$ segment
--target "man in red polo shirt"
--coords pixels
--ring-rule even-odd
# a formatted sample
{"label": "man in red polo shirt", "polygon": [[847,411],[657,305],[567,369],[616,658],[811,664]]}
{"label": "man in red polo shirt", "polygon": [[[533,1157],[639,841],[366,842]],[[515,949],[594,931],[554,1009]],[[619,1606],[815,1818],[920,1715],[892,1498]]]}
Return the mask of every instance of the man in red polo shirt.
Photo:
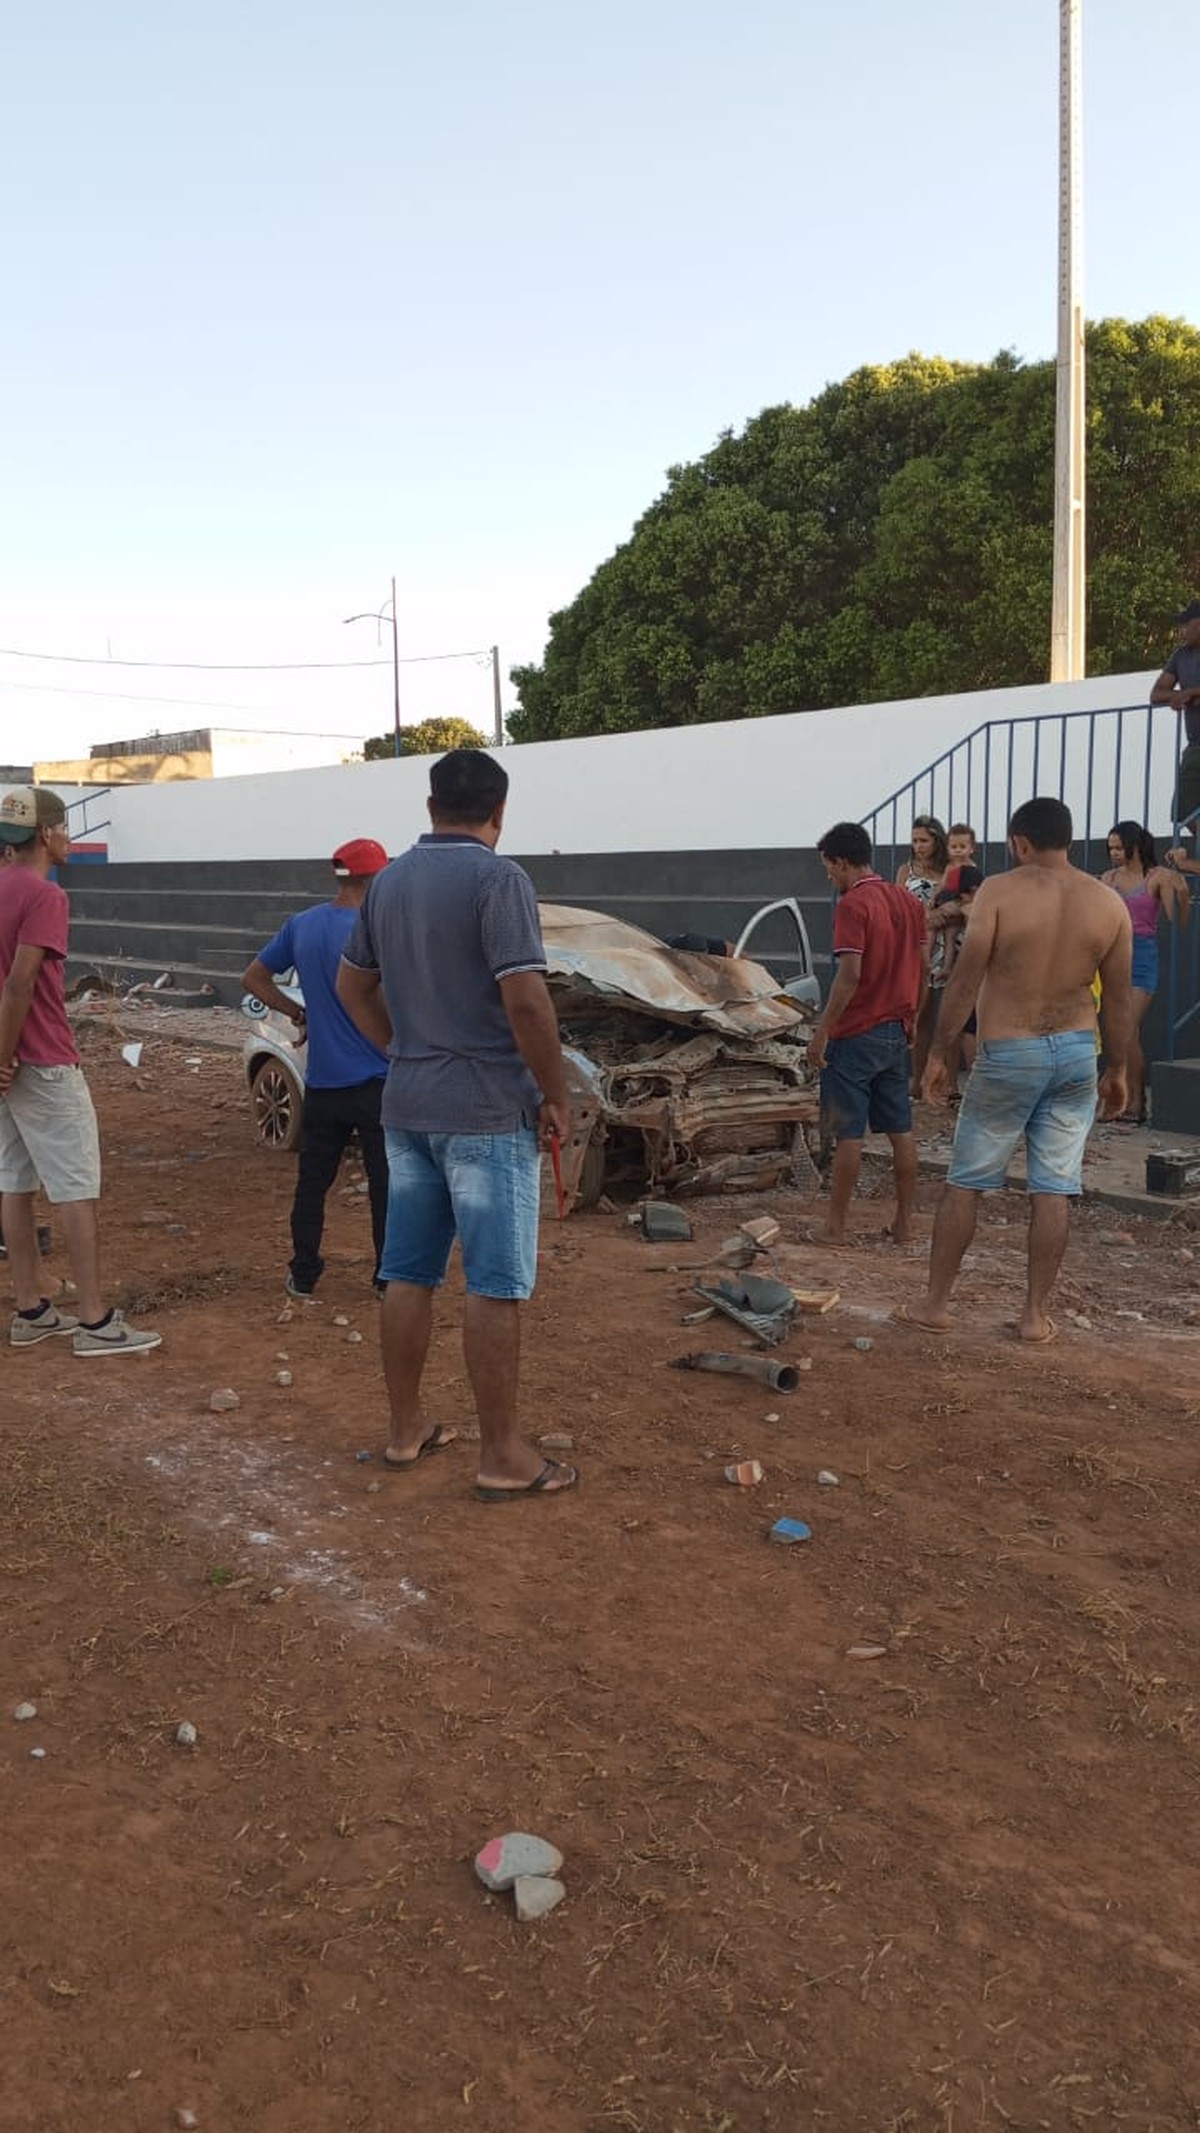
{"label": "man in red polo shirt", "polygon": [[834,982],[809,1044],[809,1061],[820,1070],[823,1119],[835,1140],[826,1242],[845,1243],[846,1216],[859,1174],[865,1130],[885,1133],[891,1142],[897,1206],[888,1234],[898,1245],[911,1241],[918,1164],[911,1116],[909,1043],[928,979],[928,953],[924,906],[904,888],[884,881],[873,869],[871,841],[860,823],[835,824],[817,844],[825,871],[838,896],[833,923]]}

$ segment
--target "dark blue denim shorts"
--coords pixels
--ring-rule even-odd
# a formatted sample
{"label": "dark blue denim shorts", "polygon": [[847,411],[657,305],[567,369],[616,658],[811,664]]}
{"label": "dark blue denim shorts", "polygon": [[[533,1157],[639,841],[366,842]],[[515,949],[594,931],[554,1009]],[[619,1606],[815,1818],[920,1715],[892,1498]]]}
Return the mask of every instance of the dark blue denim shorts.
{"label": "dark blue denim shorts", "polygon": [[909,1046],[902,1023],[892,1020],[863,1032],[829,1041],[821,1081],[822,1123],[837,1141],[862,1139],[867,1130],[887,1134],[908,1133],[912,1128]]}

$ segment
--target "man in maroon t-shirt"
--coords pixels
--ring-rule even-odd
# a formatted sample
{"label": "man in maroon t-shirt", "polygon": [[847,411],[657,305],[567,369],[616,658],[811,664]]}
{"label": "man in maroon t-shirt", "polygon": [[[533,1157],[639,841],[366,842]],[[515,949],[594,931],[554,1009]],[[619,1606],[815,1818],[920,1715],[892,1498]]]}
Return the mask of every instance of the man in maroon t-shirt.
{"label": "man in maroon t-shirt", "polygon": [[886,882],[873,870],[871,841],[860,823],[840,823],[826,833],[817,846],[827,875],[838,894],[833,923],[834,982],[809,1044],[809,1061],[821,1071],[822,1118],[835,1138],[826,1242],[843,1244],[847,1214],[860,1169],[863,1136],[867,1129],[886,1134],[892,1144],[897,1206],[888,1234],[899,1245],[911,1241],[917,1172],[909,1087],[909,1043],[927,983],[928,955],[924,905],[905,888]]}
{"label": "man in maroon t-shirt", "polygon": [[[55,792],[42,787],[10,789],[0,802],[0,1004],[0,1221],[16,1294],[9,1340],[14,1347],[30,1347],[55,1336],[70,1336],[76,1357],[141,1352],[159,1345],[160,1334],[128,1325],[119,1309],[105,1309],[100,1289],[97,1212],[100,1189],[100,1154],[96,1117],[65,1008],[64,972],[70,910],[65,892],[48,874],[70,856],[65,805]],[[60,1312],[41,1292],[33,1199],[39,1183],[61,1216],[78,1297],[79,1317]]]}

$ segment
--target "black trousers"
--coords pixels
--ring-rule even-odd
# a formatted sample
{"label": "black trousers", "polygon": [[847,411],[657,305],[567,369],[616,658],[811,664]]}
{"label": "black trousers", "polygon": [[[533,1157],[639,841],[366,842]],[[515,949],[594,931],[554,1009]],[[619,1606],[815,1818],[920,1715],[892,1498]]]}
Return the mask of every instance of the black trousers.
{"label": "black trousers", "polygon": [[298,1176],[291,1217],[293,1253],[289,1268],[296,1285],[306,1289],[314,1287],[325,1267],[320,1252],[327,1194],[336,1177],[348,1142],[357,1133],[367,1178],[375,1257],[375,1275],[377,1279],[384,1245],[388,1192],[388,1171],[380,1111],[384,1079],[377,1078],[345,1088],[307,1088],[303,1108]]}

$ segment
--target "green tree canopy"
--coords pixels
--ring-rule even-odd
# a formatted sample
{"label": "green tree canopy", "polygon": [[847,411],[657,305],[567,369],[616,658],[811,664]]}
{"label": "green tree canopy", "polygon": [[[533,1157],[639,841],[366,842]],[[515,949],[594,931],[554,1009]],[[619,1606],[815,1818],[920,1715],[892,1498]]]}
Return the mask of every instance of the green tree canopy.
{"label": "green tree canopy", "polygon": [[[440,754],[456,748],[486,748],[489,744],[484,734],[464,719],[455,717],[431,717],[414,725],[401,727],[402,753],[406,755]],[[393,731],[371,738],[364,743],[363,758],[368,761],[393,758],[395,751],[395,739]]]}
{"label": "green tree canopy", "polygon": [[[914,356],[884,368],[862,368],[803,407],[769,408],[694,464],[671,469],[666,490],[567,608],[552,616],[544,663],[513,669],[520,705],[508,723],[514,741],[640,729],[1045,680],[1048,669],[1053,531],[1054,366],[1002,354],[985,366]],[[1171,615],[1200,589],[1200,331],[1158,316],[1139,323],[1105,320],[1088,329],[1088,667],[1096,675],[1155,666],[1169,649]]]}

